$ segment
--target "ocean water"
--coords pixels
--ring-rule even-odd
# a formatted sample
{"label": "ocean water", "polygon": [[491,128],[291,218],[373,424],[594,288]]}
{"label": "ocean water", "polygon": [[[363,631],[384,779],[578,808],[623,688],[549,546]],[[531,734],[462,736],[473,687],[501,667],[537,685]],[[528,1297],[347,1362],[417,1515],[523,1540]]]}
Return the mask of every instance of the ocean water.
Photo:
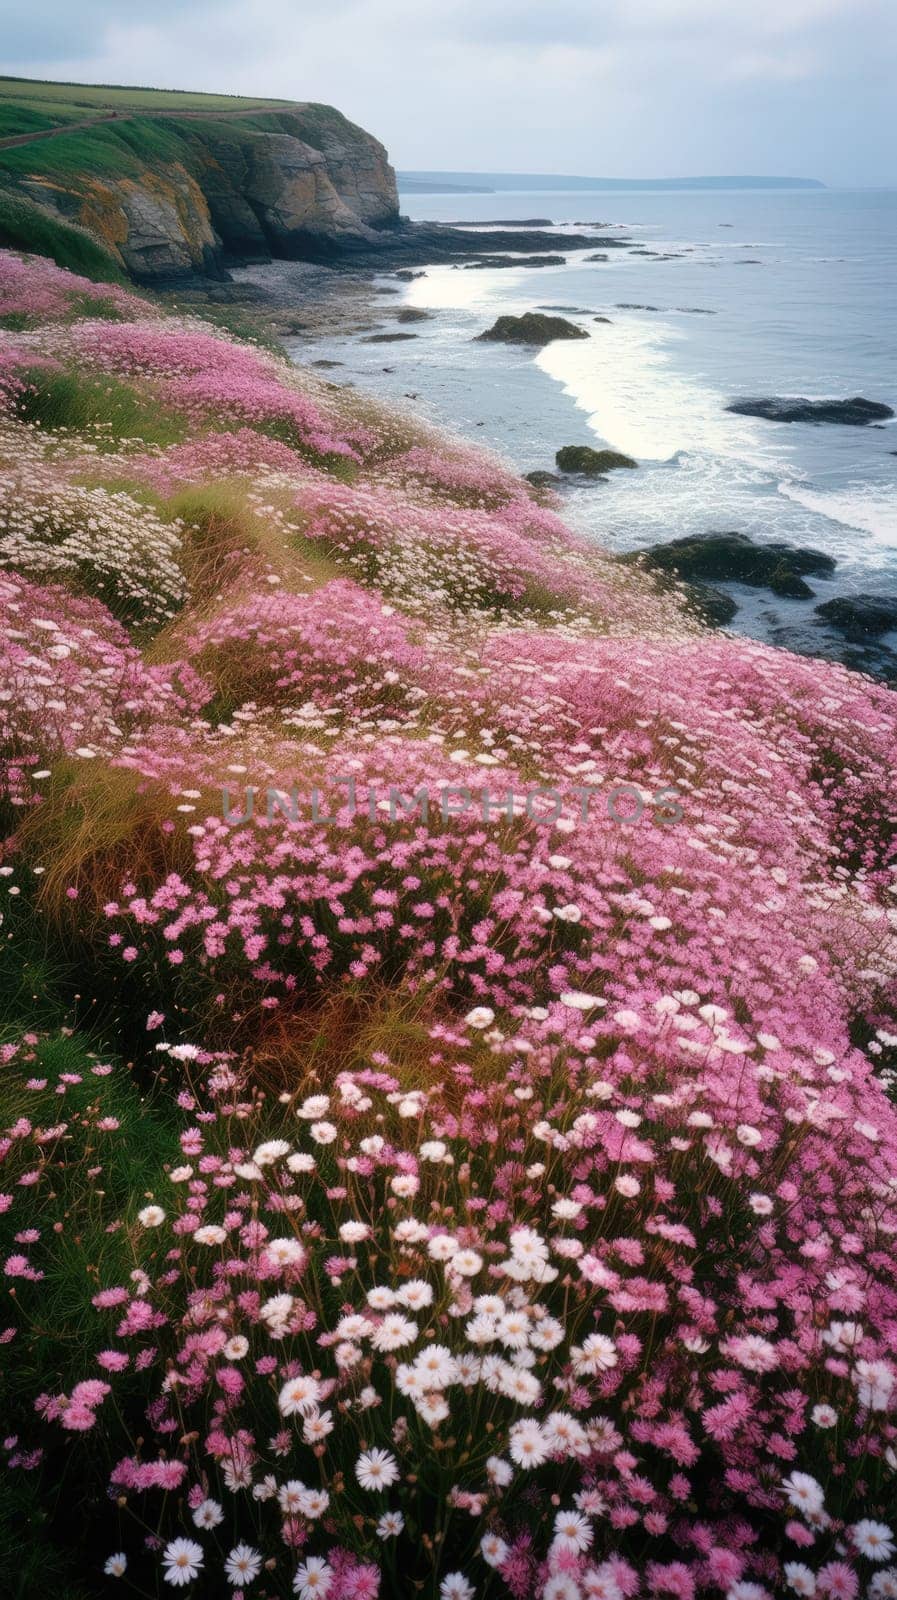
{"label": "ocean water", "polygon": [[[878,428],[774,423],[729,414],[727,401],[749,395],[849,396],[859,394],[897,406],[897,191],[822,191],[571,194],[548,193],[403,197],[403,210],[413,218],[472,223],[502,218],[551,218],[564,267],[474,270],[440,265],[383,300],[383,332],[395,326],[389,312],[405,302],[432,311],[432,320],[402,327],[414,341],[372,345],[354,337],[326,340],[298,352],[304,360],[324,357],[344,363],[332,376],[401,400],[426,416],[498,451],[521,471],[553,467],[554,450],[567,443],[605,444],[635,456],[641,468],[612,474],[609,483],[573,484],[562,492],[566,520],[607,547],[628,550],[696,531],[734,528],[759,540],[777,538],[826,550],[839,562],[834,581],[816,581],[817,601],[840,592],[897,592],[897,419]],[[589,331],[589,340],[554,343],[540,351],[474,342],[501,312],[558,307]],[[733,590],[742,608],[734,626],[782,641],[812,620],[813,602],[781,601],[755,591]],[[588,224],[656,255],[609,249],[607,262],[586,263],[584,250],[564,252],[564,238]]]}

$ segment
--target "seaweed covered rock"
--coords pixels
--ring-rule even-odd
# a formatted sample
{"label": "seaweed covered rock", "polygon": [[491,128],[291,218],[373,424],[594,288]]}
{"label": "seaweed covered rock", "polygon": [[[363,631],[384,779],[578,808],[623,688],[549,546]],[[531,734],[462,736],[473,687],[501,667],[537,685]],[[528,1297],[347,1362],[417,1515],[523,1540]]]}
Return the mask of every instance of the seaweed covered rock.
{"label": "seaweed covered rock", "polygon": [[599,476],[610,470],[621,468],[636,468],[638,464],[634,459],[622,453],[607,449],[597,450],[589,446],[570,445],[563,447],[556,452],[555,461],[561,471],[569,473],[580,473],[590,476]]}
{"label": "seaweed covered rock", "polygon": [[806,576],[829,578],[835,569],[835,560],[821,551],[793,546],[781,541],[758,544],[742,533],[727,531],[693,535],[652,546],[638,555],[647,567],[674,572],[684,580],[710,583],[732,581],[753,587],[766,588],[784,598],[808,598],[813,592],[804,581]]}
{"label": "seaweed covered rock", "polygon": [[559,484],[562,480],[559,475],[546,470],[534,470],[523,475],[526,482],[539,489],[551,488]]}
{"label": "seaweed covered rock", "polygon": [[485,341],[543,346],[557,339],[584,339],[589,337],[588,332],[562,317],[535,312],[530,312],[517,316],[508,314],[500,316],[490,329],[477,336],[479,340]]}
{"label": "seaweed covered rock", "polygon": [[897,629],[897,597],[864,594],[835,598],[815,608],[817,616],[849,638],[856,640],[874,638]]}

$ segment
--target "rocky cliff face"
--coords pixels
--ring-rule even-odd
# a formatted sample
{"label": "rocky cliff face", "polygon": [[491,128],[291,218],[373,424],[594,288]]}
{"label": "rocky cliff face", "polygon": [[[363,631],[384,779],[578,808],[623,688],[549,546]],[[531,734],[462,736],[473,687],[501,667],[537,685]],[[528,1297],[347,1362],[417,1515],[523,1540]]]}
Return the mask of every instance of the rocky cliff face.
{"label": "rocky cliff face", "polygon": [[249,118],[165,119],[165,160],[155,151],[142,167],[138,123],[130,123],[127,170],[109,159],[108,128],[98,146],[97,166],[62,160],[65,135],[39,146],[33,172],[19,166],[15,186],[67,220],[77,222],[101,240],[137,281],[150,282],[202,273],[220,276],[229,261],[266,260],[275,257],[326,259],[356,249],[370,249],[398,220],[397,182],[383,145],[329,107],[310,105]]}

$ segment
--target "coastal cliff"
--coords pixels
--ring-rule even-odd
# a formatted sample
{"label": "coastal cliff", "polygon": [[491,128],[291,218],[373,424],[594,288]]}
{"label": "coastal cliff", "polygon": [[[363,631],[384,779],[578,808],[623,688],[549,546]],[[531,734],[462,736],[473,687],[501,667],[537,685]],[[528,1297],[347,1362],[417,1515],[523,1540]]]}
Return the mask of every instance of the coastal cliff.
{"label": "coastal cliff", "polygon": [[107,114],[26,140],[9,140],[0,149],[0,189],[62,224],[85,230],[133,280],[150,283],[194,276],[222,276],[229,262],[282,258],[327,259],[338,253],[377,244],[378,233],[398,222],[397,184],[383,144],[332,108],[309,103],[266,111],[156,112],[150,115]]}

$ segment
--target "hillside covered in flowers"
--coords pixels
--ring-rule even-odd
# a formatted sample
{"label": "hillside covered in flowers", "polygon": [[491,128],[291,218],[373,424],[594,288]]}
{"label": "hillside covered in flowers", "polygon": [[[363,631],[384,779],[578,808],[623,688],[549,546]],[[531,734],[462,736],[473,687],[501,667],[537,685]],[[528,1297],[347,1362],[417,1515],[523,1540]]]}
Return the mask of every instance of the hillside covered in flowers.
{"label": "hillside covered in flowers", "polygon": [[0,254],[0,744],[3,1029],[0,1033],[1,1551],[4,1596],[370,1600],[757,1600],[897,1596],[897,1120],[892,1098],[897,1040],[897,696],[848,669],[699,629],[680,598],[581,542],[503,465],[290,365],[274,351],[121,289],[7,252]]}

